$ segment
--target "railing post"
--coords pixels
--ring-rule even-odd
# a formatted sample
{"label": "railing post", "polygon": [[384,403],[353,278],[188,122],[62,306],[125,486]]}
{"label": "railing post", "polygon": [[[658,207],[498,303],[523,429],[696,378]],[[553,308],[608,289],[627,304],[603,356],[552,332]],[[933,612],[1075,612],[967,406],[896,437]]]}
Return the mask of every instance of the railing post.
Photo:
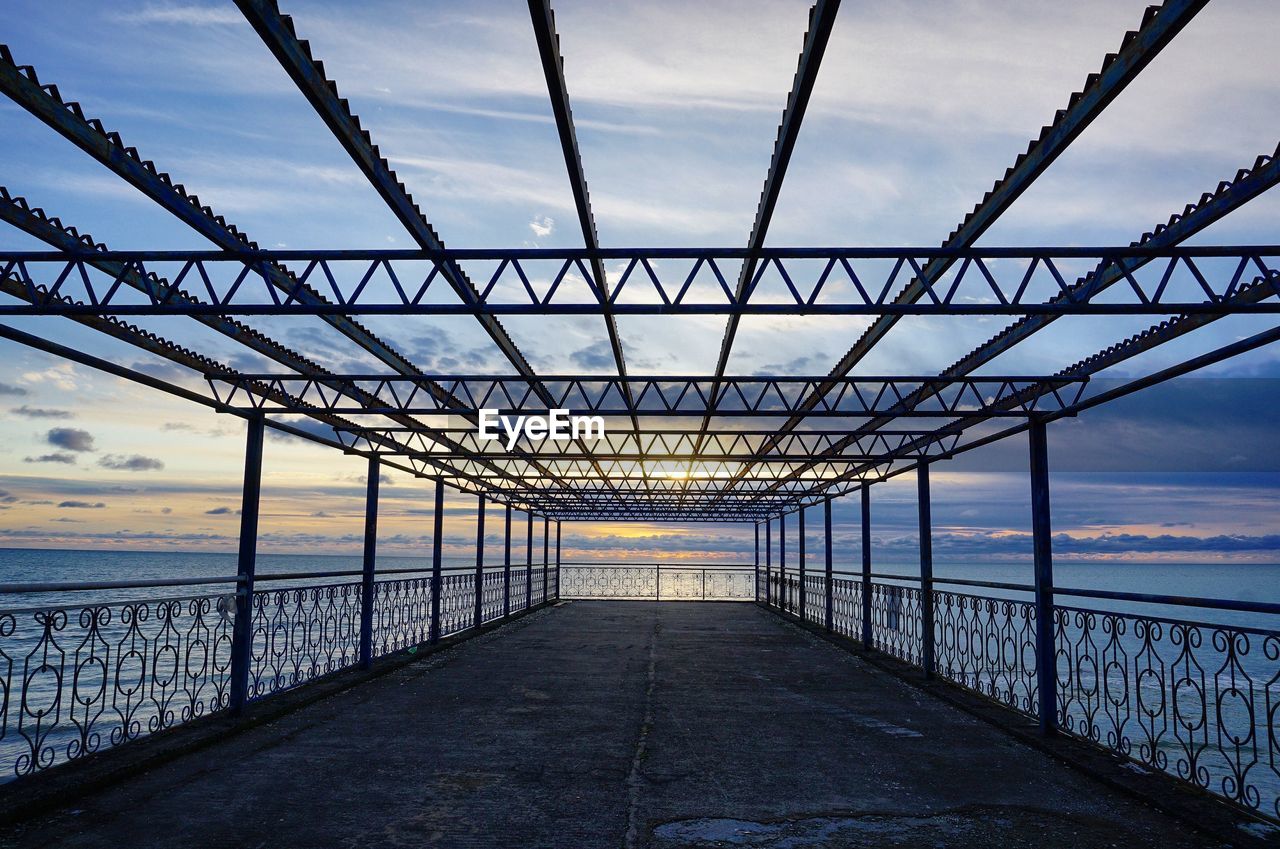
{"label": "railing post", "polygon": [[798,615],[803,622],[806,618],[806,579],[806,550],[805,527],[805,508],[802,504],[798,511],[798,542],[797,546],[798,562],[798,577],[799,595],[797,601]]}
{"label": "railing post", "polygon": [[431,644],[439,641],[441,634],[442,563],[442,538],[444,484],[442,478],[436,478],[434,510],[434,522],[431,589],[431,616],[429,638]]}
{"label": "railing post", "polygon": [[545,605],[548,601],[548,576],[549,554],[549,518],[544,515],[543,530],[543,557],[542,580],[542,600]]}
{"label": "railing post", "polygon": [[561,555],[561,522],[558,520],[556,524],[556,549],[555,572],[555,597],[558,601],[560,597],[560,577]]}
{"label": "railing post", "polygon": [[935,669],[933,611],[933,590],[929,464],[921,461],[917,466],[920,554],[921,665],[926,678],[932,677]]}
{"label": "railing post", "polygon": [[785,561],[785,513],[780,513],[779,519],[779,607],[784,611],[788,611],[789,593],[786,582]]}
{"label": "railing post", "polygon": [[1053,735],[1057,729],[1056,653],[1054,619],[1054,591],[1051,538],[1051,517],[1046,424],[1043,419],[1033,418],[1030,423],[1029,437],[1036,629],[1036,646],[1039,728],[1042,735]]}
{"label": "railing post", "polygon": [[483,600],[485,539],[484,535],[486,498],[482,494],[478,499],[476,552],[474,622],[474,627],[478,629],[483,625]]}
{"label": "railing post", "polygon": [[532,566],[533,562],[532,557],[534,514],[530,509],[527,513],[526,567],[525,594],[525,604],[524,608],[526,611],[532,607]]}
{"label": "railing post", "polygon": [[825,553],[825,629],[829,634],[833,629],[833,564],[832,541],[832,498],[827,498],[824,502],[824,531]]}
{"label": "railing post", "polygon": [[765,599],[766,605],[772,604],[772,519],[766,519],[766,543],[765,547],[766,569],[766,595]]}
{"label": "railing post", "polygon": [[366,669],[371,666],[373,657],[372,639],[375,585],[375,569],[380,472],[380,462],[377,455],[369,456],[367,486],[363,557],[359,659],[360,666]]}
{"label": "railing post", "polygon": [[759,524],[757,521],[754,525],[755,546],[754,567],[753,596],[756,603],[760,601],[759,583],[760,571],[760,537]]}
{"label": "railing post", "polygon": [[241,713],[248,699],[250,665],[252,661],[252,619],[254,603],[254,582],[256,567],[256,550],[261,482],[261,473],[265,419],[262,414],[255,414],[247,419],[247,431],[238,560],[238,573],[231,661],[230,708],[233,713]]}
{"label": "railing post", "polygon": [[870,650],[874,645],[872,623],[873,602],[871,543],[871,516],[870,483],[863,483],[861,487],[861,507],[862,591],[861,632],[863,647]]}
{"label": "railing post", "polygon": [[505,534],[504,557],[503,588],[503,619],[509,618],[510,613],[511,543],[512,509],[508,503],[505,510]]}

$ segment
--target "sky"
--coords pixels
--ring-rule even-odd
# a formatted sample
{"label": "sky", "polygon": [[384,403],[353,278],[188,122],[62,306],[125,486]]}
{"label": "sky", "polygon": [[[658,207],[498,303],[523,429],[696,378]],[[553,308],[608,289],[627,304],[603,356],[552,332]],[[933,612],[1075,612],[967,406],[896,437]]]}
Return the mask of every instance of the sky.
{"label": "sky", "polygon": [[[938,245],[1141,18],[1145,2],[962,2],[846,3],[839,13],[768,239],[770,245]],[[265,247],[409,247],[412,243],[231,3],[14,1],[1,36],[15,54]],[[804,2],[555,3],[557,31],[600,239],[603,246],[743,246],[748,236],[808,18]],[[449,247],[578,246],[580,237],[526,5],[515,2],[365,3],[281,2]],[[242,422],[5,341],[0,379],[0,546],[233,551],[237,533],[244,432]],[[1067,559],[1280,560],[1272,510],[1280,479],[1275,443],[1277,350],[1266,348],[1187,380],[1050,428],[1056,552]],[[984,237],[980,245],[1127,244],[1280,142],[1280,64],[1273,38],[1280,11],[1269,0],[1214,0]],[[205,248],[204,240],[8,100],[0,105],[0,184],[114,248]],[[364,459],[274,434],[266,446],[261,547],[268,552],[357,552],[363,527]],[[935,548],[940,558],[1025,558],[1029,552],[1025,440],[1021,437],[934,467]],[[750,560],[751,527],[601,523],[565,526],[566,557]],[[728,371],[826,373],[867,323],[856,317],[745,317]],[[632,373],[709,374],[715,366],[724,317],[621,317],[618,322]],[[903,319],[863,363],[865,373],[936,373],[1002,327],[1001,317]],[[509,372],[474,320],[366,317],[365,322],[427,372]],[[599,318],[510,317],[503,322],[539,373],[607,373],[613,365]],[[1063,319],[990,367],[993,371],[1051,373],[1149,324],[1146,318]],[[394,471],[383,484],[379,546],[391,553],[429,550],[431,484]],[[12,321],[12,325],[194,388],[198,376],[59,318]],[[915,556],[914,481],[907,475],[875,487],[875,542],[888,558]],[[248,322],[336,370],[359,370],[368,360],[313,318]],[[1226,319],[1107,373],[1130,378],[1267,328],[1265,316]],[[1194,244],[1274,243],[1280,196],[1273,191],[1197,236]],[[265,370],[263,361],[187,319],[138,322],[238,368]],[[474,498],[449,495],[446,550],[461,557],[473,547]],[[0,249],[38,249],[34,239],[0,224]],[[837,504],[838,534],[856,534],[856,504]]]}

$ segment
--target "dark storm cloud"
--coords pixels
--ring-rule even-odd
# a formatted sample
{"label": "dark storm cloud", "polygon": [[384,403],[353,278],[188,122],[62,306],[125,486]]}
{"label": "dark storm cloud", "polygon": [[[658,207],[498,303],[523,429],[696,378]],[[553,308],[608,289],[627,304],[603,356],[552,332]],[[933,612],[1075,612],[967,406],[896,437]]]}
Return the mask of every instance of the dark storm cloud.
{"label": "dark storm cloud", "polygon": [[76,464],[76,456],[63,452],[53,453],[35,456],[28,456],[24,458],[24,462],[29,463],[51,463],[72,464]]}
{"label": "dark storm cloud", "polygon": [[51,429],[46,433],[46,441],[53,446],[75,452],[90,452],[95,450],[93,435],[85,430],[74,428],[66,428],[60,427]]}
{"label": "dark storm cloud", "polygon": [[106,507],[105,503],[101,502],[91,502],[76,500],[66,500],[61,502],[56,505],[60,508],[83,509],[101,509]]}
{"label": "dark storm cloud", "polygon": [[[1271,423],[1280,418],[1280,380],[1265,378],[1201,378],[1189,377],[1162,384],[1081,413],[1078,417],[1058,420],[1049,425],[1050,469],[1055,472],[1137,471],[1142,472],[1247,472],[1280,471],[1280,443],[1273,438]],[[945,465],[948,469],[966,471],[1026,471],[1027,465],[1026,437],[1016,436],[984,448],[959,454]],[[1120,385],[1116,379],[1094,379],[1087,393],[1093,395]]]}
{"label": "dark storm cloud", "polygon": [[19,396],[25,396],[29,394],[27,389],[1,382],[0,383],[0,395]]}
{"label": "dark storm cloud", "polygon": [[615,363],[611,347],[607,341],[602,340],[570,353],[570,360],[577,366],[585,371],[594,372],[603,371],[613,368]]}
{"label": "dark storm cloud", "polygon": [[125,471],[142,471],[161,470],[165,467],[161,460],[140,455],[129,456],[109,454],[101,458],[98,465],[107,469]]}
{"label": "dark storm cloud", "polygon": [[212,515],[214,516],[229,515],[240,513],[227,506],[222,506],[214,508],[205,511],[205,515]]}

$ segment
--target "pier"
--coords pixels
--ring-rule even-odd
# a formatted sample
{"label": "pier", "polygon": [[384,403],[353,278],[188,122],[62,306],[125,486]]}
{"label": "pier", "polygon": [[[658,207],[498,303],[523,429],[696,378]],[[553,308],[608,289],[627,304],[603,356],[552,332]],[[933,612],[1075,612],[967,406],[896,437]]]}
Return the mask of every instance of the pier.
{"label": "pier", "polygon": [[[220,214],[56,82],[18,45],[0,45],[0,92],[57,140],[199,237],[202,248],[108,246],[26,193],[0,186],[0,219],[41,243],[39,250],[0,250],[0,337],[105,379],[140,385],[242,429],[237,501],[200,512],[236,520],[234,564],[218,575],[59,581],[40,575],[1,586],[0,846],[134,847],[343,846],[539,847],[1074,846],[1280,846],[1280,603],[1072,584],[1055,575],[1051,435],[1111,403],[1266,349],[1280,338],[1280,250],[1278,242],[1217,244],[1203,235],[1280,182],[1280,147],[1249,154],[1159,221],[1139,222],[1120,244],[992,245],[984,236],[1195,19],[1206,0],[1170,0],[1148,8],[1014,156],[949,234],[920,246],[775,246],[768,233],[841,3],[814,3],[749,232],[731,247],[601,245],[550,2],[528,0],[530,31],[571,193],[573,247],[449,248],[305,37],[274,0],[237,0],[225,10],[288,86],[408,247],[266,247]],[[307,441],[330,457],[358,458],[358,568],[275,571],[259,563],[268,436]],[[935,568],[934,486],[953,460],[1012,443],[1025,485],[1027,556],[1016,579],[960,577]],[[731,368],[742,320],[836,321],[843,355],[818,373]],[[628,364],[618,318],[653,321],[724,318],[722,341],[705,367],[641,374]],[[733,550],[593,561],[565,541],[587,523],[703,526],[742,543]],[[426,541],[415,566],[391,566],[379,546],[384,474],[430,487],[411,510]],[[905,567],[874,558],[872,506],[893,480],[911,481],[915,550]],[[502,319],[541,343],[582,317],[600,334],[594,357],[522,349]],[[417,366],[403,345],[413,331],[487,367],[454,372]],[[877,347],[924,323],[985,342],[951,351]],[[1058,328],[1059,348],[1023,344],[1061,318],[1120,327],[1099,349]],[[98,468],[156,470],[158,460],[101,454]],[[491,359],[438,331],[437,321],[463,323]],[[530,362],[599,360],[601,368],[543,374]],[[74,468],[79,453],[26,458]]]}
{"label": "pier", "polygon": [[945,845],[949,847],[1030,846],[1208,847],[1221,844],[1144,803],[1009,737],[1007,733],[753,604],[575,600],[542,610],[491,635],[479,637],[119,782],[27,827],[0,832],[0,845],[88,847],[260,846],[640,847]]}

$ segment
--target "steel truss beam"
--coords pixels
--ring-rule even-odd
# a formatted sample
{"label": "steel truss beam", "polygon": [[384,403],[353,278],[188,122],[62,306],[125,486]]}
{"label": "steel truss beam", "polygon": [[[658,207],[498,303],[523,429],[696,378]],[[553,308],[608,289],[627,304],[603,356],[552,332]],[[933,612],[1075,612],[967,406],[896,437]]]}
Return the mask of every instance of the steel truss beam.
{"label": "steel truss beam", "polygon": [[[1239,170],[1232,180],[1221,181],[1213,192],[1205,192],[1198,200],[1142,235],[1133,247],[1143,250],[1176,252],[1178,244],[1243,206],[1280,182],[1280,149],[1279,145],[1272,156],[1258,156],[1251,168]],[[1066,369],[1062,373],[1083,373],[1094,375],[1108,367],[1204,326],[1223,316],[1247,311],[1273,295],[1279,282],[1273,268],[1269,273],[1250,281],[1237,280],[1225,291],[1218,311],[1211,313],[1189,311],[1161,322]],[[1035,316],[1014,322],[941,373],[940,377],[960,377],[988,364],[1052,322],[1055,316]],[[1137,273],[1143,261],[1143,255],[1136,253],[1124,260],[1124,267],[1113,265],[1080,278],[1071,288],[1070,295],[1077,297],[1091,297],[1127,279],[1124,272]],[[892,415],[865,423],[868,430],[890,425],[894,420]],[[782,430],[803,424],[803,415],[788,421]]]}
{"label": "steel truss beam", "polygon": [[[56,85],[42,84],[32,66],[17,66],[8,47],[0,43],[0,90],[84,151],[223,250],[256,252],[259,246],[220,215],[216,214],[149,160],[143,160],[136,148],[126,147],[117,133],[107,131],[100,120],[86,118],[78,102],[64,102]],[[400,374],[421,375],[420,371],[402,355],[347,315],[325,313],[322,318],[349,339]],[[299,302],[320,305],[328,302],[310,286],[299,285],[290,271],[276,264],[260,263],[256,269],[275,291],[286,291]],[[438,386],[430,389],[439,395]]]}
{"label": "steel truss beam", "polygon": [[[944,248],[969,248],[1033,183],[1173,39],[1206,4],[1208,0],[1167,0],[1160,7],[1147,7],[1139,30],[1125,33],[1119,52],[1105,56],[1100,73],[1089,75],[1083,88],[1071,95],[1066,109],[1057,112],[1052,123],[1043,127],[1040,134],[1028,147],[943,243]],[[884,316],[872,325],[833,369],[832,377],[850,372],[897,321],[895,316]],[[938,259],[927,264],[896,298],[897,302],[915,302],[926,296],[929,290],[928,282],[939,278],[953,261]]]}
{"label": "steel truss beam", "polygon": [[[339,97],[336,83],[326,77],[323,64],[312,56],[309,43],[297,37],[292,18],[281,13],[275,0],[236,0],[237,6],[333,134],[393,213],[423,250],[444,250],[444,244],[379,150],[345,99]],[[541,393],[534,370],[496,317],[479,314],[478,321],[505,358]],[[477,302],[479,294],[461,266],[446,263],[444,273],[454,293],[466,303]]]}
{"label": "steel truss beam", "polygon": [[[1067,108],[1057,112],[1052,123],[1043,127],[1040,133],[942,244],[945,249],[972,247],[981,235],[1000,217],[1172,40],[1206,4],[1208,0],[1167,0],[1160,6],[1147,7],[1138,31],[1125,32],[1119,52],[1105,56],[1100,73],[1089,75],[1083,88],[1070,96]],[[850,373],[896,323],[899,317],[888,313],[876,319],[830,372],[833,378]],[[943,258],[929,262],[895,299],[895,303],[915,303],[925,296],[932,282],[940,278],[954,261]]]}
{"label": "steel truss beam", "polygon": [[[569,102],[562,57],[559,51],[559,38],[555,31],[554,14],[548,0],[529,0],[528,5],[568,174],[584,245],[590,250],[599,250],[598,236],[590,202],[588,188]],[[624,377],[628,375],[624,353],[616,321],[608,304],[602,304],[602,309],[612,355],[617,373]],[[608,286],[603,262],[597,257],[591,260],[591,274],[599,291]],[[639,429],[637,422],[633,422],[634,428]]]}
{"label": "steel truss beam", "polygon": [[[99,271],[111,274],[120,283],[149,295],[194,300],[190,294],[156,275],[109,258],[109,251],[91,236],[46,215],[42,209],[31,207],[24,198],[12,196],[5,187],[0,186],[0,219],[62,250],[93,250],[97,255],[83,262]],[[201,374],[227,371],[226,366],[133,326],[84,314],[72,316],[80,323],[191,368]],[[212,314],[196,317],[206,326],[285,366],[306,374],[321,376],[329,374],[323,367],[242,323],[223,315]],[[16,298],[28,300],[33,296],[28,281],[9,266],[0,267],[0,290]],[[416,471],[457,471],[435,457],[425,462],[415,462]],[[363,405],[369,400],[366,395],[351,387],[349,396]],[[395,450],[394,437],[379,439],[379,444],[388,450]],[[322,423],[341,425],[341,420],[318,416]],[[415,425],[421,435],[421,425],[413,419],[402,416],[402,421]],[[423,434],[423,440],[432,440],[431,434]],[[444,443],[446,449],[456,446],[451,443]],[[58,297],[55,292],[44,297]]]}
{"label": "steel truss beam", "polygon": [[[322,410],[333,413],[428,413],[475,417],[486,408],[505,414],[546,415],[551,410],[565,410],[569,415],[620,416],[717,416],[737,418],[790,416],[803,400],[819,392],[818,406],[805,411],[808,417],[878,416],[891,409],[897,416],[935,418],[1024,415],[1065,406],[1079,400],[1085,384],[1068,375],[1042,376],[979,376],[955,380],[907,376],[866,376],[839,378],[781,376],[709,378],[681,376],[615,377],[557,376],[538,379],[538,388],[521,376],[451,376],[413,377],[370,374],[339,375],[333,378],[235,373],[208,376],[216,400],[229,407],[277,412]],[[352,407],[340,388],[356,386],[381,400],[383,407]],[[923,400],[909,409],[901,409],[904,398],[924,387]],[[439,400],[427,389],[431,385],[443,386],[452,401]],[[636,405],[628,407],[624,401],[623,383],[628,384]],[[294,400],[282,405],[275,399],[282,395]],[[712,398],[717,384],[721,387],[718,397]]]}
{"label": "steel truss beam", "polygon": [[[781,248],[757,251],[757,275],[740,297],[729,290],[719,269],[730,249],[663,250],[643,249],[592,250],[587,258],[595,262],[604,254],[627,257],[628,265],[612,288],[591,282],[587,299],[579,287],[564,285],[583,261],[579,251],[540,249],[495,252],[451,251],[439,253],[403,251],[275,252],[87,251],[73,244],[56,253],[0,251],[0,267],[21,279],[28,288],[28,305],[0,305],[0,315],[335,315],[358,314],[429,315],[615,315],[1010,315],[1039,317],[1021,332],[1063,315],[1218,314],[1244,278],[1280,274],[1280,245],[1189,248],[1169,246],[924,249]],[[475,303],[441,302],[434,295],[443,268],[471,261],[495,267]],[[959,264],[923,284],[926,296],[910,303],[890,298],[896,284],[940,258]],[[307,263],[284,291],[277,284],[274,273],[288,262]],[[536,290],[527,266],[551,261],[554,274]],[[717,280],[711,296],[694,294],[694,279],[708,273]],[[157,267],[171,271],[172,285],[157,277],[146,288],[131,283],[130,278],[154,278]],[[334,302],[305,297],[317,280],[333,292]],[[1241,308],[1249,312],[1279,312],[1280,299]],[[763,292],[762,282],[771,270],[777,292]],[[1266,168],[1241,188],[1265,184]],[[181,290],[183,284],[199,287],[199,297]],[[1071,284],[1073,269],[1090,269]],[[1228,195],[1233,184],[1223,183],[1219,194]]]}

